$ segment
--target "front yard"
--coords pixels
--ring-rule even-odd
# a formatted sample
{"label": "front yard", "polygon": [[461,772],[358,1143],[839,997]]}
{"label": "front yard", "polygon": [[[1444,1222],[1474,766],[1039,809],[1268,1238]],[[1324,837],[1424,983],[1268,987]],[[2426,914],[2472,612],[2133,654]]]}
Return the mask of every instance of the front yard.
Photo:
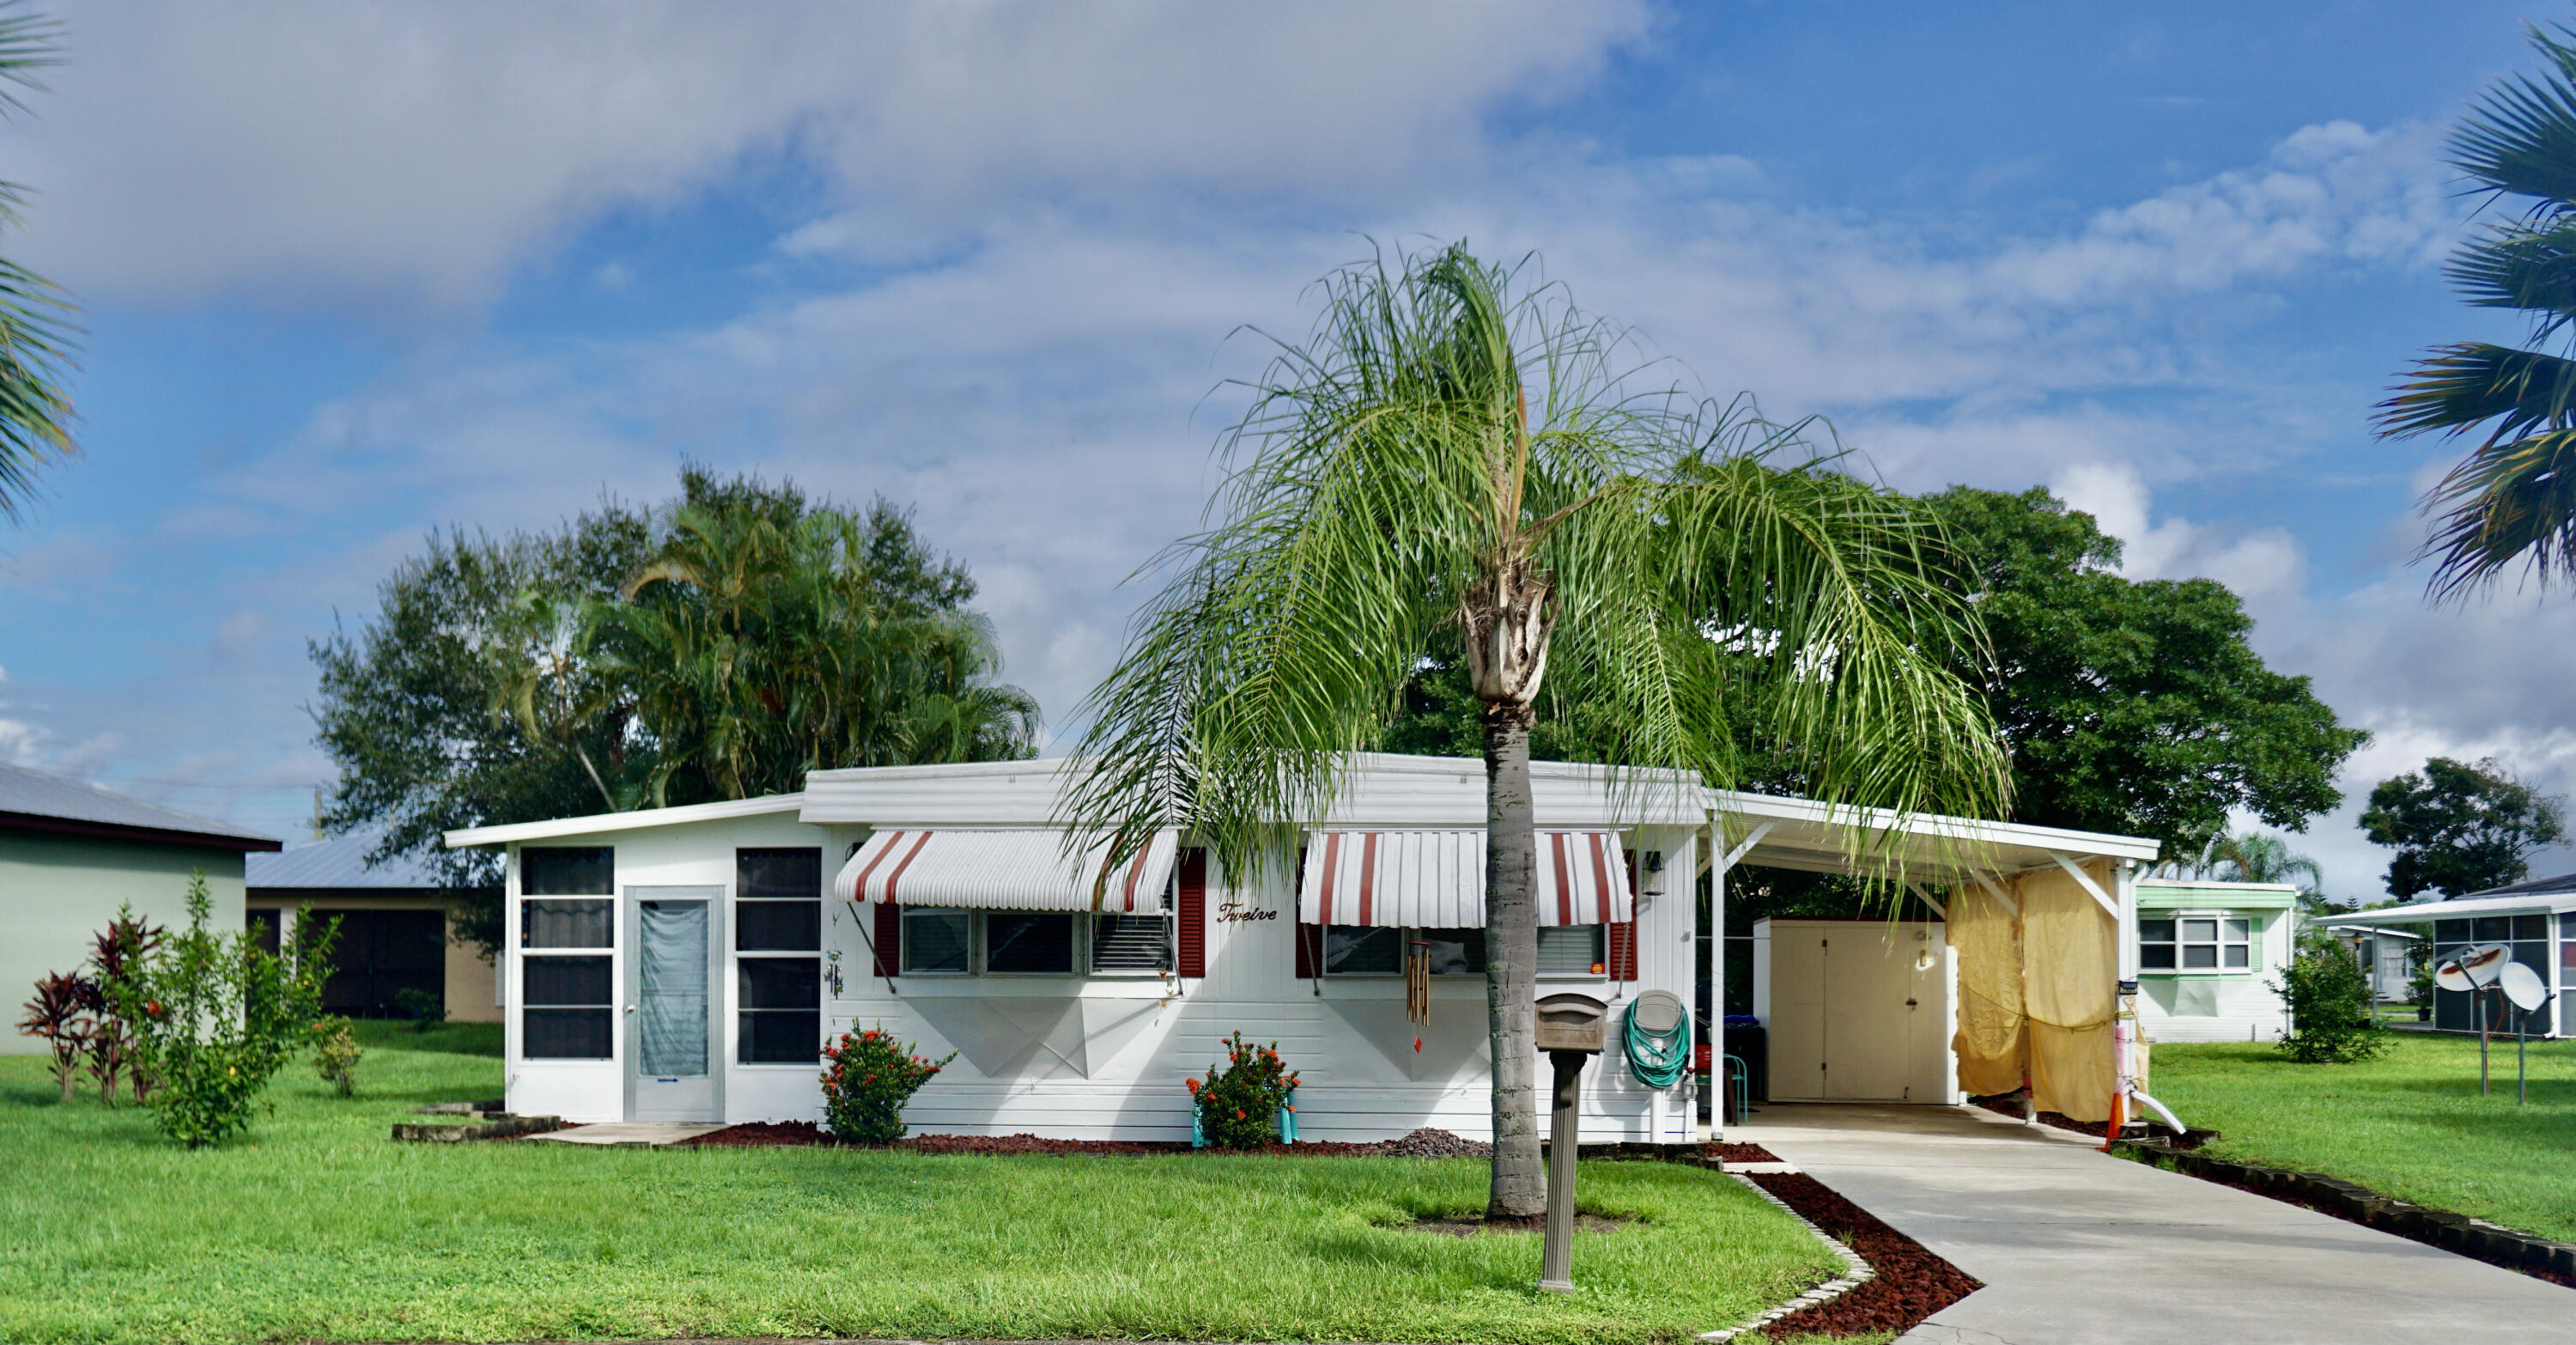
{"label": "front yard", "polygon": [[1482,1208],[1486,1168],[1474,1160],[970,1157],[796,1149],[603,1150],[523,1141],[448,1146],[392,1144],[387,1127],[419,1103],[499,1095],[491,1029],[454,1027],[427,1038],[373,1031],[357,1100],[334,1099],[301,1064],[273,1089],[279,1112],[224,1149],[188,1154],[159,1136],[140,1112],[84,1100],[59,1108],[41,1060],[0,1056],[0,1340],[481,1340],[719,1335],[1256,1340],[1671,1341],[1744,1320],[1838,1270],[1807,1233],[1728,1178],[1674,1165],[1598,1162],[1584,1168],[1584,1209],[1640,1221],[1577,1241],[1577,1294],[1538,1294],[1536,1235],[1447,1236],[1390,1225]]}
{"label": "front yard", "polygon": [[2532,1043],[2529,1056],[2530,1104],[2516,1107],[2513,1041],[2502,1037],[2492,1045],[2493,1093],[2479,1096],[2476,1039],[2395,1032],[2387,1052],[2373,1062],[2347,1066],[2294,1064],[2269,1045],[2159,1045],[2153,1048],[2151,1090],[2187,1123],[2226,1132],[2211,1154],[2297,1171],[2326,1173],[2401,1199],[2484,1218],[2522,1231],[2559,1239],[2576,1239],[2576,1043]]}

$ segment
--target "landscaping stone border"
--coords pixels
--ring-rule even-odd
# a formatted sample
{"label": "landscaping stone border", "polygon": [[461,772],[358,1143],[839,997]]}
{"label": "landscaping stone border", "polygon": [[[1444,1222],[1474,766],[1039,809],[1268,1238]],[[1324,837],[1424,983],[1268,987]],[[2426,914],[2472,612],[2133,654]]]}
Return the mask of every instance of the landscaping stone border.
{"label": "landscaping stone border", "polygon": [[2464,1256],[2576,1288],[2576,1245],[2525,1234],[2490,1222],[2385,1196],[2359,1185],[2318,1173],[2301,1173],[2218,1158],[2155,1140],[2122,1140],[2113,1149],[2123,1157],[2292,1203]]}
{"label": "landscaping stone border", "polygon": [[1795,1220],[1846,1265],[1846,1274],[1820,1285],[1744,1324],[1697,1335],[1694,1339],[1702,1345],[1723,1345],[1742,1333],[1766,1326],[1794,1313],[1834,1300],[1875,1278],[1876,1272],[1858,1252],[1836,1239],[1776,1195],[1751,1180],[1747,1173],[1730,1172],[1726,1174]]}
{"label": "landscaping stone border", "polygon": [[485,1118],[478,1121],[455,1124],[429,1123],[395,1123],[392,1127],[392,1140],[415,1142],[456,1142],[501,1139],[546,1132],[562,1128],[564,1123],[559,1116],[516,1116],[506,1112],[471,1113]]}

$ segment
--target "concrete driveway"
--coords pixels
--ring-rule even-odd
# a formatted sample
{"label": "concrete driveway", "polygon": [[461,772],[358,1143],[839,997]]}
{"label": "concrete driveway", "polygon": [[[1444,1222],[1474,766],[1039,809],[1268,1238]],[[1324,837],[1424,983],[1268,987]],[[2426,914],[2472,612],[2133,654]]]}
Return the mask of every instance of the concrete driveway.
{"label": "concrete driveway", "polygon": [[2082,1136],[2015,1123],[1979,1109],[1921,1106],[1767,1104],[1724,1137],[1763,1145],[1985,1282],[1985,1287],[1900,1338],[1900,1345],[2135,1345],[2140,1341],[2342,1345],[2470,1339],[2576,1341],[2576,1292],[2281,1202],[2100,1154]]}

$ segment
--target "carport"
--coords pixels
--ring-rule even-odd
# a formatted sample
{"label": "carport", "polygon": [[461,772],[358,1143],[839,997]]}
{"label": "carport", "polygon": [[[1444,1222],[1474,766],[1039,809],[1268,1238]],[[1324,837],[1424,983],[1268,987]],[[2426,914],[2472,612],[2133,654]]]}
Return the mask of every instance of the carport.
{"label": "carport", "polygon": [[2109,1120],[2124,1072],[2143,1084],[2146,1052],[2128,1049],[2119,1026],[2120,984],[2137,976],[2136,881],[2160,849],[2153,839],[1834,805],[1781,796],[1709,791],[1713,917],[1724,909],[1726,873],[1743,865],[1854,876],[1884,883],[1904,895],[1897,909],[1861,920],[1771,922],[1756,934],[1756,1003],[1769,1032],[1773,1097],[1950,1103],[2029,1088],[2034,1106],[2089,1123]]}

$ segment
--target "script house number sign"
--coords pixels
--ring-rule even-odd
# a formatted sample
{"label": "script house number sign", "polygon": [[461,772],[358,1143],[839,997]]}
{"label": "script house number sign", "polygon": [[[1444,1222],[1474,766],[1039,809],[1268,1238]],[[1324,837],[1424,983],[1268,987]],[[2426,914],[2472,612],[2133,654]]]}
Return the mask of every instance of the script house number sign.
{"label": "script house number sign", "polygon": [[1217,919],[1221,922],[1244,922],[1274,920],[1278,918],[1278,911],[1247,907],[1239,899],[1229,898],[1220,904]]}

